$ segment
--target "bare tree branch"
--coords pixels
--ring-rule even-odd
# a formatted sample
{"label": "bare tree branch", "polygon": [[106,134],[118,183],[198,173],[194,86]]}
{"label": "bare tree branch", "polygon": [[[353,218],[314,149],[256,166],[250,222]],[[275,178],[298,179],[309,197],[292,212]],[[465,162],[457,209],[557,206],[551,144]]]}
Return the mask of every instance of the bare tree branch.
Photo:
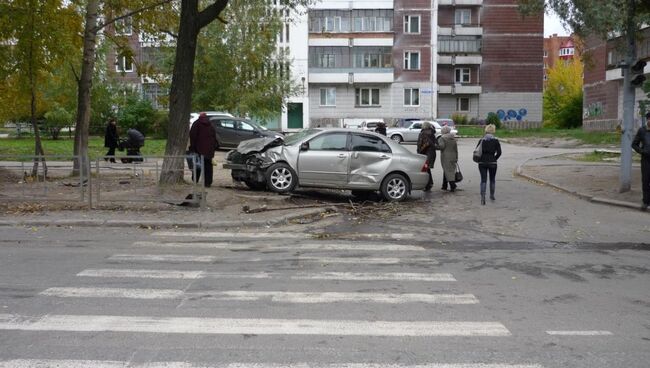
{"label": "bare tree branch", "polygon": [[222,11],[224,10],[228,3],[228,0],[217,0],[199,13],[198,24],[198,29],[201,29],[209,24],[213,21],[218,18]]}
{"label": "bare tree branch", "polygon": [[169,35],[170,36],[173,38],[177,39],[178,38],[178,34],[174,33],[169,30],[163,29],[158,29],[158,32]]}
{"label": "bare tree branch", "polygon": [[131,11],[121,16],[110,19],[107,20],[103,23],[98,24],[92,31],[96,33],[103,28],[118,21],[129,17],[144,11],[149,10],[162,5],[170,3],[175,0],[163,0],[145,7]]}
{"label": "bare tree branch", "polygon": [[69,63],[70,67],[75,79],[78,85],[80,78],[77,72],[74,67],[74,66],[70,61]]}

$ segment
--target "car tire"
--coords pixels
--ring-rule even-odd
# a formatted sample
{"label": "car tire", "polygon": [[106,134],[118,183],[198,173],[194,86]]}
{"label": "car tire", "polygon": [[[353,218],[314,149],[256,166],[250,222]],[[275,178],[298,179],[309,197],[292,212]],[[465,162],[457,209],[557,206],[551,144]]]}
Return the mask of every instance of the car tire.
{"label": "car tire", "polygon": [[278,193],[289,193],[297,186],[297,173],[286,163],[276,163],[267,169],[266,176],[266,183],[269,190]]}
{"label": "car tire", "polygon": [[246,180],[244,182],[248,188],[254,191],[260,191],[264,190],[268,187],[267,186],[266,182],[260,182],[252,180]]}
{"label": "car tire", "polygon": [[394,173],[387,176],[383,181],[381,187],[381,191],[382,195],[386,201],[391,202],[399,202],[404,200],[408,195],[409,189],[409,182],[402,174]]}
{"label": "car tire", "polygon": [[403,139],[400,135],[396,134],[395,134],[390,137],[392,140],[397,142],[398,143],[402,143],[403,141]]}

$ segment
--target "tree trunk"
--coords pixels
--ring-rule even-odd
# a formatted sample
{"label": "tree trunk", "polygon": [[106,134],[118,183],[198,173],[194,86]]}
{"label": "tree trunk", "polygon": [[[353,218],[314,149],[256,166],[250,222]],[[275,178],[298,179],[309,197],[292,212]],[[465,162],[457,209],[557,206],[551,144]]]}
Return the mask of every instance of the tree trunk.
{"label": "tree trunk", "polygon": [[81,175],[85,177],[89,174],[86,171],[88,167],[88,147],[89,125],[91,109],[91,97],[92,79],[95,61],[98,12],[99,4],[99,0],[89,0],[86,7],[83,47],[83,58],[80,77],[78,83],[78,92],[77,113],[75,129],[73,175]]}
{"label": "tree trunk", "polygon": [[36,79],[34,67],[34,54],[33,50],[34,46],[35,30],[35,10],[33,2],[30,1],[29,10],[30,8],[31,35],[29,55],[29,70],[30,96],[31,94],[30,103],[30,118],[35,136],[35,154],[31,176],[38,179],[38,171],[39,161],[41,161],[43,166],[43,181],[47,176],[47,168],[44,156],[44,152],[36,119]]}
{"label": "tree trunk", "polygon": [[634,20],[635,12],[635,0],[628,0],[627,18],[625,30],[626,56],[625,60],[627,65],[624,71],[623,96],[623,126],[621,138],[621,162],[619,178],[620,185],[619,190],[621,193],[629,191],[631,187],[632,157],[632,152],[631,143],[633,138],[633,134],[635,105],[635,87],[631,85],[631,72],[630,67],[635,63],[637,55],[636,50],[636,36],[637,28]]}
{"label": "tree trunk", "polygon": [[[176,50],[170,95],[170,105],[168,134],[165,151],[165,156],[184,156],[189,136],[189,120],[191,109],[192,86],[198,33],[200,29],[198,25],[198,0],[182,0],[180,23],[178,38],[176,42]],[[178,183],[183,181],[184,158],[164,158],[160,180],[160,184],[171,184]]]}

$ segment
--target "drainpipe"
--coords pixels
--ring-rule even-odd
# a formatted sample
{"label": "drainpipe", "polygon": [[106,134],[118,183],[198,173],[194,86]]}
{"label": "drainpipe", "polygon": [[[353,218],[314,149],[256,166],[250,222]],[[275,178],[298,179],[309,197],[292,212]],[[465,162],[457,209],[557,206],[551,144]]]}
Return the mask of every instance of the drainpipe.
{"label": "drainpipe", "polygon": [[430,64],[431,100],[431,121],[437,117],[437,98],[438,94],[437,81],[437,42],[438,28],[437,24],[438,8],[438,0],[431,0],[430,35],[431,35],[430,46]]}

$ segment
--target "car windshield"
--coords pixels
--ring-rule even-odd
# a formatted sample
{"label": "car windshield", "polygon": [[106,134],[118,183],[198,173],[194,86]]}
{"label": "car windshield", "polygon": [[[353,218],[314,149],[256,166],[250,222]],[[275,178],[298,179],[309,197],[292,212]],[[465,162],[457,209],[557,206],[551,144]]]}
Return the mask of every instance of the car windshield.
{"label": "car windshield", "polygon": [[304,138],[311,135],[315,134],[321,131],[320,129],[305,129],[298,132],[289,135],[285,137],[284,141],[284,145],[292,145],[300,141]]}
{"label": "car windshield", "polygon": [[256,129],[261,131],[265,131],[269,129],[266,127],[255,122],[249,120],[245,120],[245,122],[249,124],[255,128]]}

